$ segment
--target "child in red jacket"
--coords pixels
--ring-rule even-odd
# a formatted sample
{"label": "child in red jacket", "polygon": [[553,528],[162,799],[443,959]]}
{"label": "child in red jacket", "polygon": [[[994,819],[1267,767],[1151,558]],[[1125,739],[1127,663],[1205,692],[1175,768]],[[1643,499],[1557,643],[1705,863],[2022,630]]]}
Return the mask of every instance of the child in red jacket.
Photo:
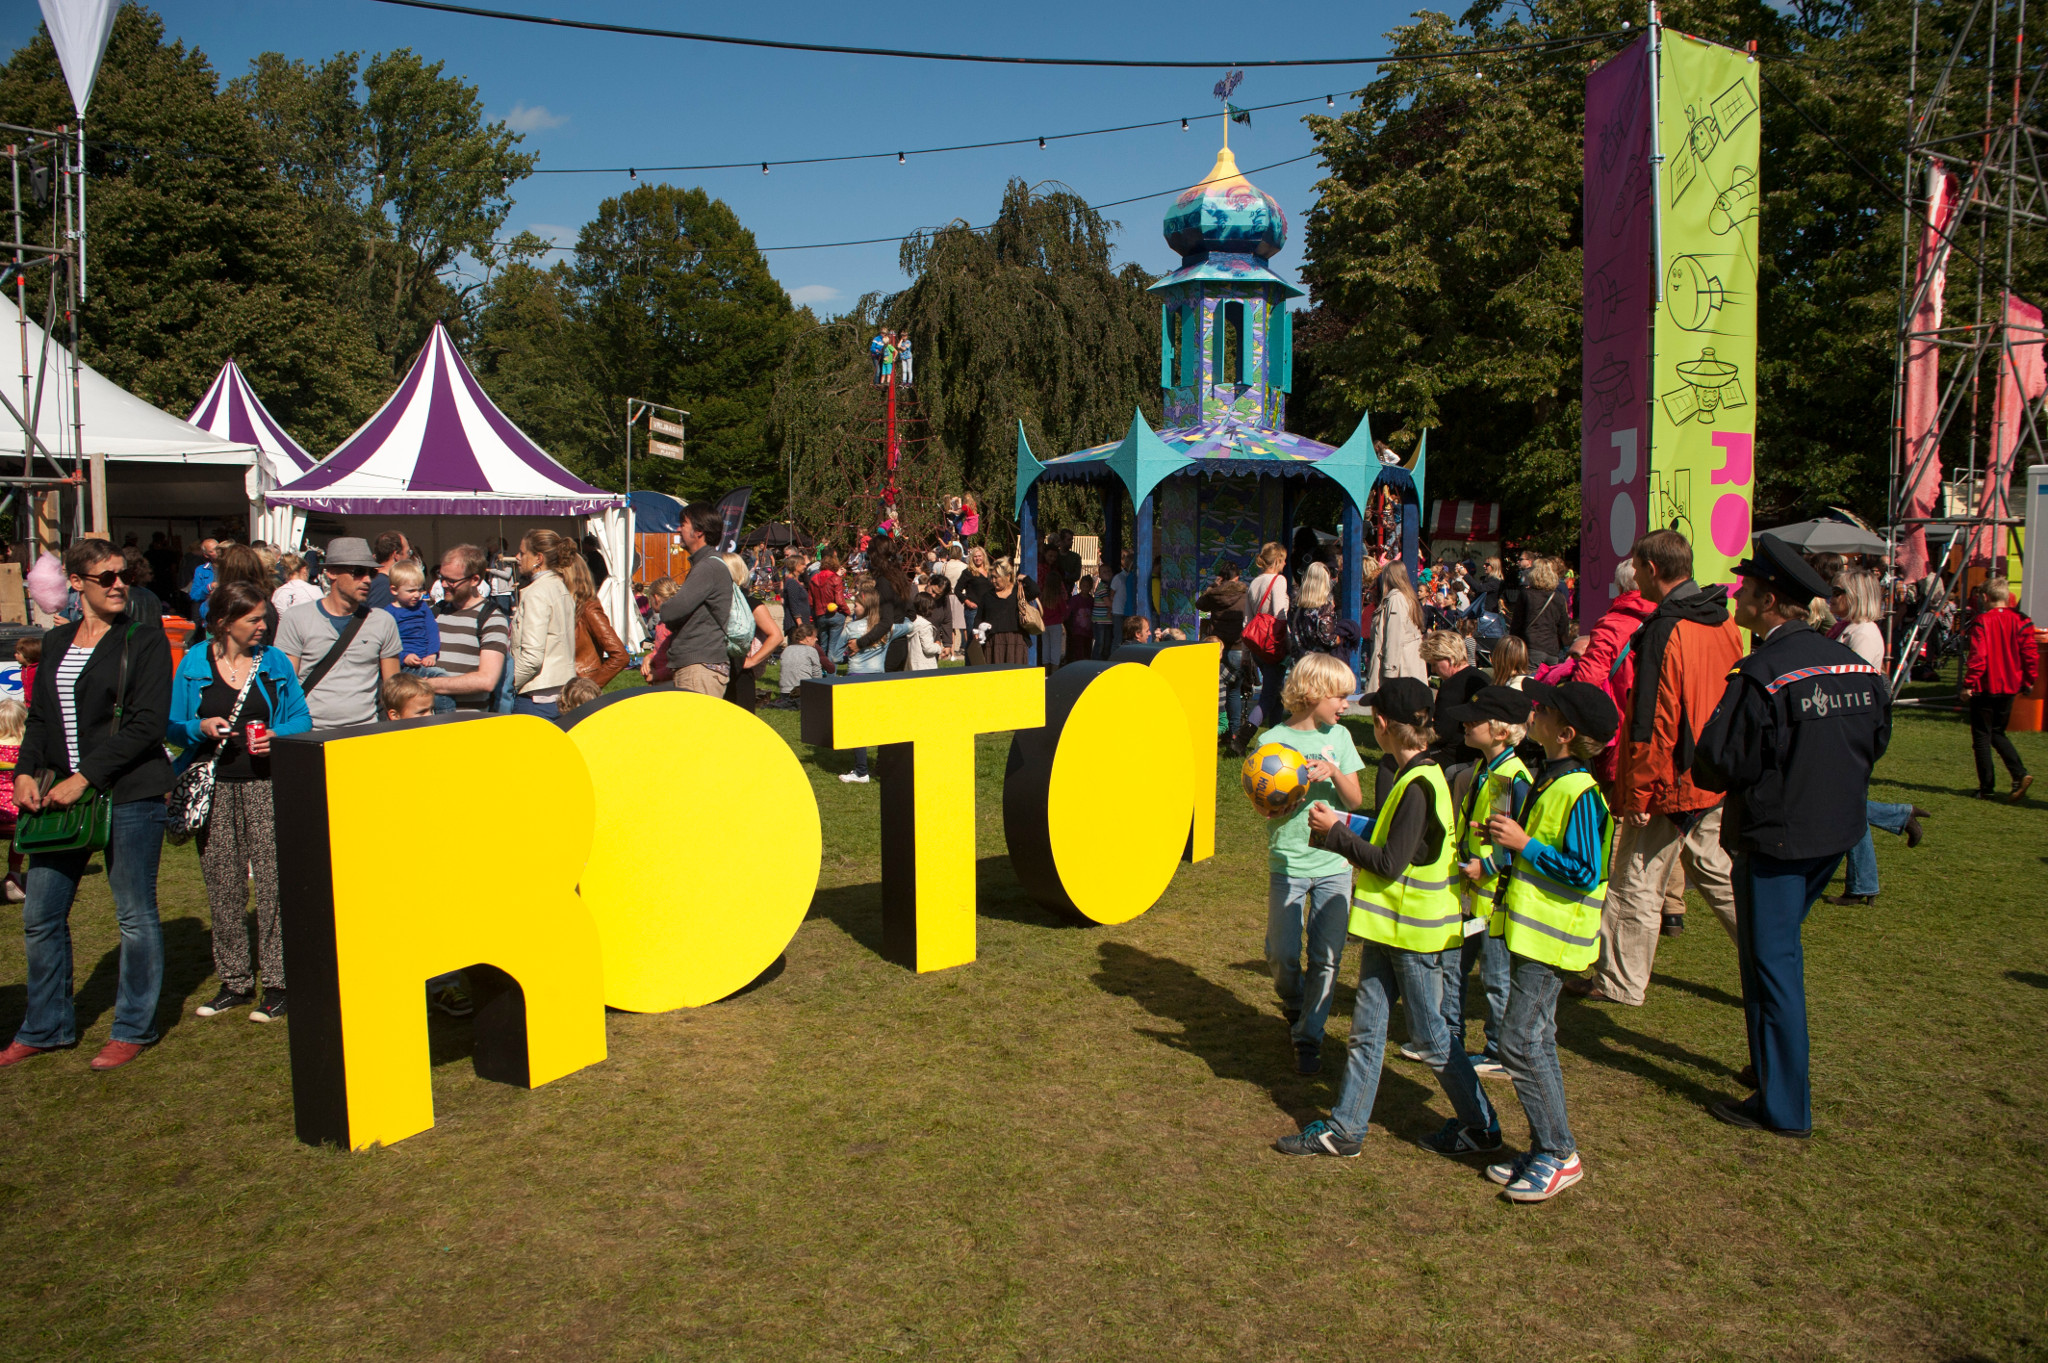
{"label": "child in red jacket", "polygon": [[2014,698],[2032,691],[2038,678],[2039,650],[2032,621],[2010,606],[2010,586],[2003,578],[1993,578],[1985,587],[1988,608],[1974,624],[1962,692],[1968,706],[1979,799],[1995,796],[1994,750],[2002,761],[2013,782],[2009,800],[2015,803],[2023,799],[2033,781],[2006,733]]}

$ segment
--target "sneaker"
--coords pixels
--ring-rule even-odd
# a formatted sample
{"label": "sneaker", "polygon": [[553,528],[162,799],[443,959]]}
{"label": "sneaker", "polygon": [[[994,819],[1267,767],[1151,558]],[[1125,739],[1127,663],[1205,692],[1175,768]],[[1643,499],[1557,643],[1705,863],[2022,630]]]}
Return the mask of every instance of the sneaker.
{"label": "sneaker", "polygon": [[2033,775],[2022,775],[2015,783],[2008,799],[2010,803],[2019,803],[2025,798],[2034,780]]}
{"label": "sneaker", "polygon": [[1402,1058],[1416,1063],[1427,1063],[1427,1057],[1411,1043],[1404,1043],[1400,1048],[1399,1053]]}
{"label": "sneaker", "polygon": [[1673,937],[1684,934],[1685,929],[1685,914],[1668,914],[1662,916],[1660,935],[1667,937]]}
{"label": "sneaker", "polygon": [[473,1002],[467,990],[459,984],[447,983],[432,990],[429,996],[429,1003],[432,1008],[452,1018],[464,1018],[472,1016],[474,1012]]}
{"label": "sneaker", "polygon": [[840,774],[839,780],[845,783],[856,784],[864,784],[869,783],[871,779],[869,775],[848,772]]}
{"label": "sneaker", "polygon": [[263,993],[262,1004],[248,1015],[250,1021],[260,1023],[267,1023],[284,1018],[286,1014],[286,990],[266,988]]}
{"label": "sneaker", "polygon": [[1296,1042],[1294,1047],[1297,1060],[1297,1072],[1302,1075],[1313,1075],[1319,1073],[1322,1067],[1319,1044],[1311,1041]]}
{"label": "sneaker", "polygon": [[1583,1178],[1583,1165],[1575,1150],[1567,1159],[1561,1162],[1547,1154],[1535,1154],[1529,1157],[1515,1178],[1505,1186],[1507,1198],[1518,1203],[1540,1202],[1553,1197]]}
{"label": "sneaker", "polygon": [[1481,1054],[1468,1057],[1475,1073],[1483,1077],[1506,1076],[1508,1072],[1504,1064],[1496,1057]]}
{"label": "sneaker", "polygon": [[210,1017],[247,1007],[256,1001],[253,992],[239,991],[223,988],[212,1000],[197,1007],[194,1014],[200,1017]]}
{"label": "sneaker", "polygon": [[1496,1152],[1503,1146],[1498,1124],[1487,1130],[1481,1130],[1469,1127],[1454,1116],[1437,1134],[1421,1138],[1420,1144],[1425,1148],[1445,1156],[1455,1158]]}
{"label": "sneaker", "polygon": [[1488,1165],[1485,1170],[1486,1177],[1497,1184],[1507,1186],[1520,1176],[1532,1155],[1526,1153],[1516,1157],[1510,1161]]}
{"label": "sneaker", "polygon": [[1298,1133],[1280,1138],[1274,1142],[1273,1148],[1284,1154],[1300,1156],[1327,1156],[1341,1158],[1355,1158],[1362,1152],[1361,1140],[1344,1137],[1325,1121],[1319,1120],[1311,1123]]}

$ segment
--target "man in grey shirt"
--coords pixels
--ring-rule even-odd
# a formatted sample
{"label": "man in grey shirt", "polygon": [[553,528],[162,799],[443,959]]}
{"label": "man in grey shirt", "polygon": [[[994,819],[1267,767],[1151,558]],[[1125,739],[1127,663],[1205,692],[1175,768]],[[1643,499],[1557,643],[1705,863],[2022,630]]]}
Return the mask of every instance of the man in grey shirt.
{"label": "man in grey shirt", "polygon": [[698,502],[683,507],[679,534],[689,554],[690,569],[678,591],[663,604],[657,618],[670,627],[669,659],[676,689],[723,698],[729,678],[731,661],[724,628],[733,593],[732,577],[714,549],[723,529],[723,516],[713,504]]}
{"label": "man in grey shirt", "polygon": [[[383,682],[400,670],[401,643],[396,623],[389,611],[369,610],[347,647],[314,686],[308,687],[307,701],[314,730],[321,730],[370,724],[378,719]],[[276,646],[292,661],[302,684],[332,650],[367,598],[379,568],[365,540],[342,536],[330,542],[325,559],[329,587],[324,598],[292,608],[280,617]]]}

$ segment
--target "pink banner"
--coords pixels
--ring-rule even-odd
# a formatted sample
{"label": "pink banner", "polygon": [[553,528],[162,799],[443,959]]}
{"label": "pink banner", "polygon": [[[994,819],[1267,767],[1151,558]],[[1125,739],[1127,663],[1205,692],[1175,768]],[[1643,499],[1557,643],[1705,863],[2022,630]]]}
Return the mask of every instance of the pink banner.
{"label": "pink banner", "polygon": [[[1939,393],[1939,349],[1932,339],[1910,341],[1907,350],[1902,440],[1906,484],[1904,517],[1922,519],[1934,516],[1942,475],[1937,429]],[[1923,232],[1916,277],[1920,300],[1912,319],[1913,332],[1931,332],[1941,327],[1947,251],[1943,237],[1955,218],[1955,177],[1935,168],[1930,174],[1926,213],[1929,223]],[[1924,525],[1912,525],[1901,539],[1898,557],[1904,580],[1914,582],[1929,574]]]}
{"label": "pink banner", "polygon": [[1650,66],[1645,36],[1591,73],[1587,79],[1584,160],[1584,312],[1582,366],[1582,471],[1579,615],[1587,628],[1605,612],[1616,593],[1613,575],[1646,525],[1651,322],[1653,306]]}
{"label": "pink banner", "polygon": [[[2043,312],[2009,293],[2006,297],[2005,342],[1995,403],[1993,460],[1981,494],[1980,515],[2007,519],[2011,514],[2008,489],[2017,453],[2028,430],[2028,406],[2048,389],[2048,366],[2044,366]],[[1971,561],[2002,568],[2007,557],[2007,526],[1997,525],[1987,527],[1972,548]]]}

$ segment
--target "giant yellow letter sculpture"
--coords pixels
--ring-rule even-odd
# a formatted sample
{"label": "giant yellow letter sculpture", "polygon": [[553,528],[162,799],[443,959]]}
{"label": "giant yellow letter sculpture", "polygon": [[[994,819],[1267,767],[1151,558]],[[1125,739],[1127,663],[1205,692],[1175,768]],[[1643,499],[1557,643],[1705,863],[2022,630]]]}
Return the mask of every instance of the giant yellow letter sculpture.
{"label": "giant yellow letter sculpture", "polygon": [[1219,640],[1196,643],[1129,644],[1118,646],[1110,661],[1146,664],[1172,688],[1186,720],[1191,766],[1192,818],[1184,853],[1187,862],[1206,860],[1214,854],[1217,793],[1214,773],[1217,732],[1217,688],[1223,649]]}
{"label": "giant yellow letter sculpture", "polygon": [[1186,717],[1175,689],[1154,668],[1133,663],[1081,662],[1063,667],[1048,683],[1046,726],[1014,736],[1004,786],[1004,824],[1013,867],[1026,891],[1039,903],[1107,925],[1126,921],[1147,911],[1170,883],[1188,840],[1194,803]]}
{"label": "giant yellow letter sculpture", "polygon": [[1033,728],[1044,724],[1046,700],[1043,669],[1034,667],[1001,667],[837,678],[803,683],[800,733],[805,742],[835,748],[880,745],[875,771],[881,782],[881,841],[884,956],[920,972],[944,969],[975,960],[975,736],[981,733]]}
{"label": "giant yellow letter sculpture", "polygon": [[[481,1076],[526,1087],[540,1086],[605,1058],[604,991],[597,926],[575,891],[594,832],[594,796],[584,763],[567,733],[539,717],[433,718],[373,729],[333,731],[278,740],[273,756],[284,944],[292,966],[291,1063],[299,1139],[356,1149],[406,1138],[434,1125],[423,983],[438,974],[469,967],[476,1001],[474,1065]],[[485,799],[508,796],[529,803],[535,817],[501,839],[479,830]],[[427,799],[438,816],[415,836],[392,836],[387,811],[415,796]]]}
{"label": "giant yellow letter sculpture", "polygon": [[714,1002],[744,987],[775,961],[801,926],[817,886],[822,850],[819,810],[808,779],[788,743],[754,714],[721,699],[667,689],[627,691],[575,712],[568,736],[582,755],[596,792],[596,830],[579,890],[600,932],[606,1004],[625,1011],[656,1012]]}

